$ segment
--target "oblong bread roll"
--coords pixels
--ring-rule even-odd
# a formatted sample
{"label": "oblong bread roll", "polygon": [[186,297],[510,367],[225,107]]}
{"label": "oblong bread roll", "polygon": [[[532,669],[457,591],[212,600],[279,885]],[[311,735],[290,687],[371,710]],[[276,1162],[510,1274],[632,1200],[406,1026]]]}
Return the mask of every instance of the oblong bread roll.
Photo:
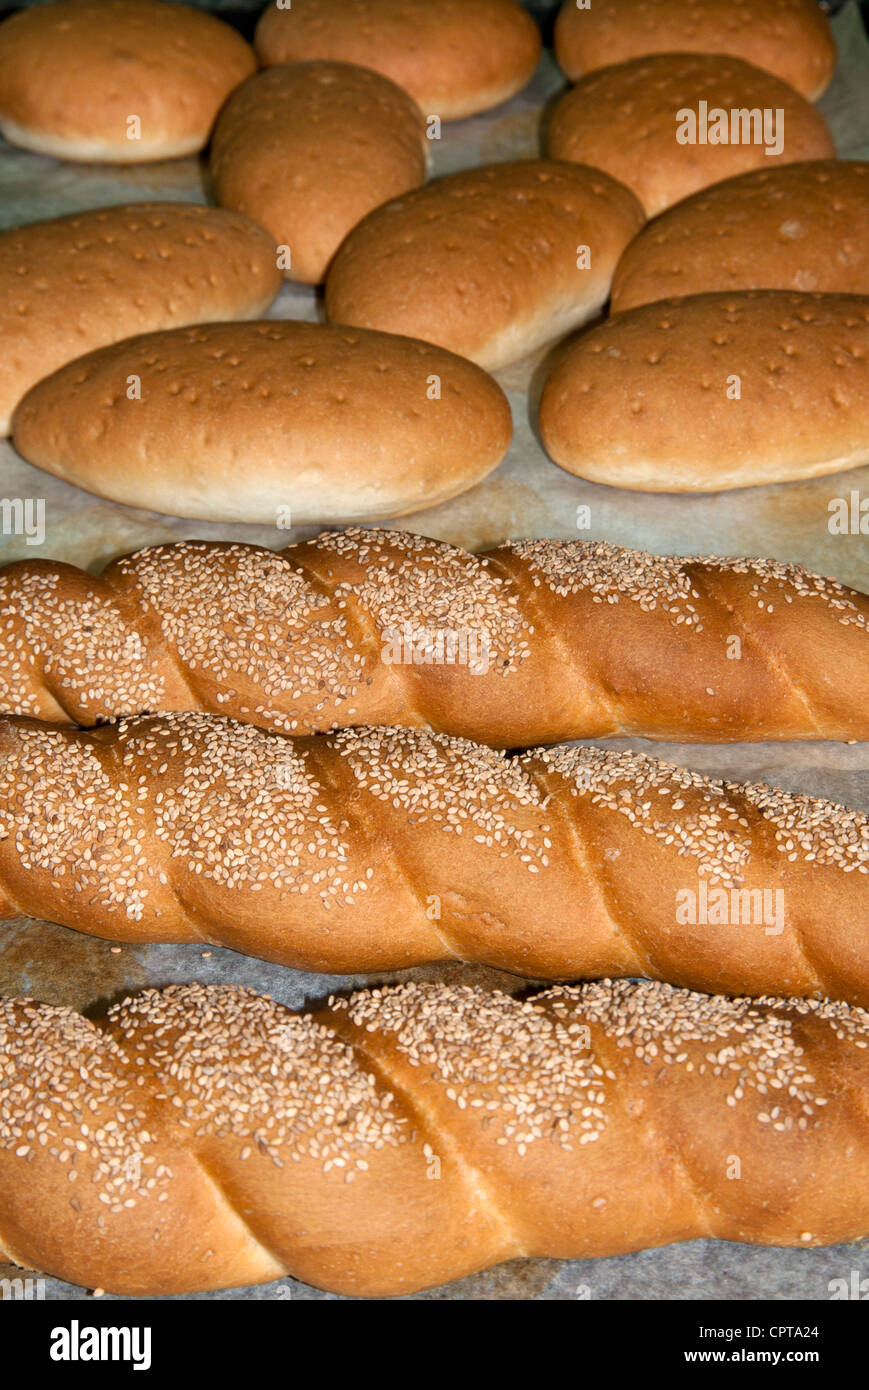
{"label": "oblong bread roll", "polygon": [[160,0],[61,0],[21,11],[0,25],[0,131],[10,142],[30,150],[68,160],[135,163],[194,154],[206,145],[218,110],[230,92],[257,68],[253,50],[231,26],[200,10]]}
{"label": "oblong bread roll", "polygon": [[343,63],[307,62],[272,68],[250,78],[230,97],[217,122],[211,149],[211,169],[217,201],[223,206],[249,215],[267,228],[281,249],[286,278],[307,283],[320,283],[337,248],[351,229],[376,206],[423,183],[426,176],[428,143],[421,111],[399,86],[371,70]]}
{"label": "oblong bread roll", "polygon": [[675,51],[727,54],[738,57],[783,79],[812,101],[818,98],[828,85],[836,65],[836,48],[829,21],[815,0],[597,0],[581,10],[575,0],[564,0],[556,21],[554,39],[556,61],[571,81],[589,72],[649,54]]}
{"label": "oblong bread roll", "polygon": [[624,253],[615,272],[610,309],[615,313],[663,298],[711,292],[769,288],[816,292],[869,294],[869,162],[824,160],[756,170],[706,189],[665,212],[641,232]]}
{"label": "oblong bread roll", "polygon": [[371,68],[392,79],[413,97],[425,115],[437,115],[447,120],[469,116],[506,101],[531,81],[541,53],[540,30],[518,0],[293,0],[292,7],[270,4],[260,18],[253,43],[263,67],[313,59],[337,60]]}
{"label": "oblong bread roll", "polygon": [[352,232],[335,257],[326,284],[326,309],[329,320],[415,336],[439,344],[492,370],[520,357],[591,319],[607,300],[614,268],[622,251],[643,224],[643,211],[631,192],[600,171],[547,161],[526,161],[469,170],[442,178],[375,211]]}
{"label": "oblong bread roll", "polygon": [[545,383],[538,420],[547,452],[562,467],[589,480],[645,491],[707,491],[817,477],[869,462],[869,297],[757,291],[660,301],[620,314],[588,332],[568,348]]}
{"label": "oblong bread roll", "polygon": [[0,433],[9,434],[12,412],[24,393],[40,379],[82,354],[136,333],[223,319],[251,319],[263,316],[282,284],[271,236],[244,216],[198,205],[157,202],[97,209],[0,232]]}
{"label": "oblong bread roll", "polygon": [[136,337],[78,359],[37,385],[21,402],[13,421],[14,444],[24,458],[51,473],[115,501],[177,515],[215,520],[288,525],[396,516],[456,495],[492,471],[509,447],[512,429],[509,405],[499,386],[475,365],[427,344],[393,336],[291,321],[270,321],[251,324],[216,324]]}
{"label": "oblong bread roll", "polygon": [[[590,74],[563,96],[552,113],[547,134],[547,152],[551,158],[572,161],[600,168],[633,189],[650,217],[707,186],[755,168],[835,156],[835,147],[825,120],[814,107],[785,82],[735,57],[675,53],[644,57]],[[709,141],[712,136],[727,135],[728,143]]]}

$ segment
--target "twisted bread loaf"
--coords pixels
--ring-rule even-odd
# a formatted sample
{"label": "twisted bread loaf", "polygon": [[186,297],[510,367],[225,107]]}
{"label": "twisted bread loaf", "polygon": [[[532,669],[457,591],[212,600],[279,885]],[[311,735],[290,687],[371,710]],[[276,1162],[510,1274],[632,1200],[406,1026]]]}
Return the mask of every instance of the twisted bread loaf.
{"label": "twisted bread loaf", "polygon": [[869,598],[790,564],[764,560],[686,559],[651,555],[600,542],[521,541],[478,556],[423,537],[380,530],[353,530],[275,552],[251,547],[193,542],[144,550],[111,564],[99,579],[52,561],[19,562],[0,570],[0,710],[90,726],[108,718],[157,710],[206,709],[288,732],[307,733],[352,724],[426,726],[505,747],[622,733],[674,739],[869,738]]}
{"label": "twisted bread loaf", "polygon": [[540,978],[643,974],[701,988],[750,993],[827,994],[869,1005],[869,817],[833,804],[764,787],[719,782],[643,757],[578,747],[540,750],[515,759],[463,740],[399,729],[347,730],[333,736],[294,740],[205,714],[137,719],[91,733],[53,729],[29,720],[0,721],[0,915],[45,917],[94,935],[134,942],[211,942],[302,969],[339,973],[380,970],[457,957]]}
{"label": "twisted bread loaf", "polygon": [[409,1293],[517,1256],[596,1257],[705,1236],[770,1245],[820,1245],[869,1236],[869,1013],[840,1003],[707,997],[661,985],[605,982],[516,998],[473,988],[407,984],[336,1000],[316,1015],[298,1016],[266,997],[232,986],[174,986],[117,1003],[98,1027],[71,1010],[22,1000],[0,1001],[0,1255],[84,1285],[126,1294],[168,1294],[269,1281],[286,1274],[351,1296]]}

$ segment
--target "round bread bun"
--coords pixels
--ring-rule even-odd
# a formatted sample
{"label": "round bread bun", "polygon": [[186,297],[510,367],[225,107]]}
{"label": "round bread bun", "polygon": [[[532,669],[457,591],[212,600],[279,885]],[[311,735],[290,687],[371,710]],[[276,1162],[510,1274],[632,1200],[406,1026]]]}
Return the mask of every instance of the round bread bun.
{"label": "round bread bun", "polygon": [[163,3],[159,0],[62,0],[20,11],[0,25],[0,132],[14,145],[69,161],[136,163],[194,154],[206,146],[217,112],[230,92],[257,68],[253,50],[232,27],[213,16],[178,3]]}
{"label": "round bread bun", "polygon": [[80,358],[33,387],[20,404],[13,419],[14,445],[25,459],[51,473],[115,501],[180,516],[287,526],[386,518],[428,506],[462,492],[490,472],[509,448],[512,431],[509,403],[498,385],[478,367],[438,348],[410,339],[301,322],[270,321],[251,324],[216,324],[136,337]]}
{"label": "round bread bun", "polygon": [[374,69],[393,80],[413,97],[425,115],[451,120],[473,115],[507,101],[531,80],[541,53],[539,29],[518,0],[294,0],[290,9],[270,4],[259,19],[254,42],[262,66],[318,59],[341,61]]}
{"label": "round bread bun", "polygon": [[157,202],[97,209],[0,232],[0,434],[9,434],[12,411],[28,389],[45,376],[88,351],[116,342],[134,332],[147,332],[224,319],[257,319],[267,311],[282,283],[271,236],[244,216],[198,205]]}
{"label": "round bread bun", "polygon": [[376,206],[423,183],[426,176],[428,142],[420,109],[400,87],[372,70],[347,64],[315,61],[272,68],[250,78],[230,98],[219,117],[212,142],[211,171],[218,203],[256,219],[282,248],[286,277],[309,284],[321,283],[335,251],[354,226]]}
{"label": "round bread bun", "polygon": [[[835,146],[825,121],[817,110],[785,82],[735,57],[676,53],[640,58],[590,74],[563,96],[552,113],[546,140],[549,157],[590,165],[604,170],[634,190],[650,218],[703,188],[755,168],[835,156]],[[769,154],[765,143],[680,143],[677,138],[684,112],[700,113],[705,102],[709,113],[718,110],[728,113],[728,134],[731,111],[784,112],[783,118],[776,118],[782,149]]]}
{"label": "round bread bun", "polygon": [[556,60],[572,82],[591,71],[654,53],[681,52],[717,53],[738,57],[781,78],[810,100],[816,100],[830,83],[836,64],[836,48],[829,21],[815,0],[596,0],[587,8],[579,9],[575,0],[564,0],[556,20],[554,41]]}
{"label": "round bread bun", "polygon": [[826,160],[760,169],[711,187],[676,205],[650,224],[626,249],[616,271],[611,298],[611,312],[619,312],[664,298],[710,292],[765,288],[869,295],[869,162]]}
{"label": "round bread bun", "polygon": [[606,303],[617,258],[644,223],[642,208],[628,189],[596,170],[544,160],[500,164],[450,175],[376,210],[352,233],[337,254],[326,283],[326,311],[329,320],[405,334],[436,343],[492,370],[523,356],[588,321]]}
{"label": "round bread bun", "polygon": [[561,467],[590,480],[643,491],[698,492],[817,477],[869,463],[869,299],[860,296],[751,291],[713,294],[656,302],[618,315],[587,332],[568,348],[546,381],[541,401],[539,421],[546,450]]}

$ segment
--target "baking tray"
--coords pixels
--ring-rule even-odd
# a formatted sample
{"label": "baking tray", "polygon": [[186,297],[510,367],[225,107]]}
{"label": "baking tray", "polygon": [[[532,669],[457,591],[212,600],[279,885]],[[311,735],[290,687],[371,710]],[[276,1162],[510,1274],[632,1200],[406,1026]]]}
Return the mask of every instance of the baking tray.
{"label": "baking tray", "polygon": [[[561,471],[545,457],[534,424],[546,353],[497,373],[514,409],[515,438],[505,462],[485,481],[458,499],[390,524],[477,549],[518,536],[600,538],[670,553],[755,554],[796,561],[869,591],[869,550],[865,537],[832,535],[828,524],[831,499],[869,493],[869,467],[813,481],[699,496],[647,495],[590,484]],[[601,1260],[520,1260],[415,1296],[421,1300],[748,1299],[829,1299],[831,1280],[869,1272],[869,1241],[826,1249],[774,1250],[708,1240]],[[0,924],[0,992],[86,1008],[145,987],[192,981],[238,983],[264,990],[295,1008],[315,1004],[330,993],[369,983],[407,979],[461,981],[518,992],[526,982],[490,969],[450,964],[372,977],[311,976],[253,960],[220,948],[114,946],[48,923],[23,919]],[[14,536],[0,536],[0,562],[43,553],[97,570],[113,556],[145,545],[181,538],[237,539],[278,547],[317,533],[312,527],[289,532],[265,527],[226,526],[161,515],[102,501],[30,467],[4,441],[0,446],[0,496],[45,500],[46,531],[40,546]],[[209,201],[205,164],[196,158],[134,168],[66,164],[18,151],[0,141],[0,227],[106,204],[151,199]],[[635,748],[717,776],[760,780],[869,809],[869,744],[663,745],[625,739],[608,745]],[[564,82],[547,50],[532,83],[518,98],[486,115],[446,126],[432,149],[433,175],[486,162],[538,155],[541,120]],[[833,19],[839,52],[837,76],[820,103],[842,157],[869,157],[869,46],[855,0]],[[260,1287],[186,1296],[196,1300],[332,1300],[333,1296],[288,1279]],[[322,318],[321,296],[306,287],[285,286],[271,312],[272,318]],[[46,1299],[86,1299],[88,1291],[47,1278]],[[205,7],[249,14],[261,7],[202,1]],[[578,531],[576,518],[589,507],[590,527]],[[0,1263],[0,1278],[15,1273]]]}

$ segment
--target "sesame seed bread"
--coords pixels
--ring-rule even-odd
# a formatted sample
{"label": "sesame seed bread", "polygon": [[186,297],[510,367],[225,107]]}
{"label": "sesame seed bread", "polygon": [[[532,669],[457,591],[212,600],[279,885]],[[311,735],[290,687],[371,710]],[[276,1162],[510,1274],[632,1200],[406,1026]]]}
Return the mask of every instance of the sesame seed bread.
{"label": "sesame seed bread", "polygon": [[138,333],[222,319],[257,319],[269,308],[282,282],[271,237],[245,216],[192,204],[160,202],[100,208],[0,232],[0,336],[5,350],[0,355],[0,434],[10,433],[12,412],[29,387],[83,353]]}
{"label": "sesame seed bread", "polygon": [[254,43],[262,67],[315,59],[336,60],[371,68],[391,79],[411,95],[426,116],[435,115],[446,121],[466,117],[508,101],[532,79],[541,53],[541,40],[536,24],[517,0],[294,0],[291,7],[269,3],[258,22]]}
{"label": "sesame seed bread", "polygon": [[0,133],[13,144],[62,159],[93,162],[136,163],[194,154],[206,145],[219,108],[231,91],[257,68],[253,50],[230,25],[196,8],[157,0],[60,0],[22,10],[0,25]]}
{"label": "sesame seed bread", "polygon": [[595,481],[643,491],[700,492],[824,476],[869,462],[869,297],[750,290],[659,301],[619,314],[582,336],[568,348],[546,380],[538,417],[545,447],[552,458],[569,471]]}
{"label": "sesame seed bread", "polygon": [[[773,168],[778,164],[834,157],[836,148],[823,116],[787,84],[737,58],[715,55],[673,53],[639,58],[592,73],[563,95],[553,110],[546,137],[547,154],[552,158],[599,167],[632,189],[651,218],[673,204],[713,184],[756,168]],[[782,149],[776,154],[773,143],[679,143],[680,111],[700,112],[703,101],[710,110],[784,112],[777,120]]]}
{"label": "sesame seed bread", "polygon": [[546,161],[522,161],[465,171],[442,178],[373,212],[350,235],[333,261],[326,284],[326,313],[332,321],[406,334],[439,344],[493,370],[544,346],[594,317],[607,300],[617,259],[645,221],[642,209],[630,191],[597,170]]}
{"label": "sesame seed bread", "polygon": [[[115,561],[99,576],[41,558],[0,568],[0,712],[88,726],[152,710],[204,710],[295,735],[353,725],[420,726],[502,747],[625,734],[688,741],[819,738],[869,741],[869,597],[795,566],[775,561],[657,556],[601,542],[520,540],[479,556],[425,537],[379,529],[327,533],[278,553],[254,547],[200,541],[153,547]],[[738,634],[740,660],[731,659],[733,636]],[[466,645],[446,647],[449,633]]]}
{"label": "sesame seed bread", "polygon": [[[96,937],[133,942],[207,942],[302,970],[334,974],[390,970],[454,958],[549,980],[642,974],[697,988],[742,993],[827,994],[869,1004],[869,935],[853,930],[869,911],[869,815],[761,785],[726,783],[642,756],[566,744],[513,757],[463,739],[386,726],[298,740],[205,713],[181,713],[129,720],[86,732],[10,717],[0,722],[0,917],[40,916]],[[728,908],[721,929],[698,908],[704,889]],[[694,916],[679,909],[687,889],[695,895]],[[750,915],[764,901],[768,919]]]}
{"label": "sesame seed bread", "polygon": [[[63,1007],[10,998],[0,1004],[0,1255],[88,1288],[124,1295],[165,1295],[266,1282],[287,1274],[340,1294],[372,1297],[413,1293],[520,1255],[586,1259],[707,1236],[761,1245],[815,1247],[865,1237],[869,1231],[866,1105],[869,1100],[869,1014],[831,1001],[710,997],[658,984],[604,981],[536,992],[525,998],[466,986],[414,983],[338,996],[314,1014],[296,1014],[269,997],[237,985],[174,985],[117,1001],[96,1021]],[[731,1181],[733,1154],[743,1156],[740,1181]]]}
{"label": "sesame seed bread", "polygon": [[217,200],[223,206],[248,215],[267,228],[278,245],[289,248],[286,278],[312,284],[321,283],[335,251],[354,226],[376,206],[423,183],[426,177],[428,144],[420,110],[403,90],[377,72],[343,63],[309,62],[273,68],[255,75],[233,93],[220,115],[212,142],[210,168]]}
{"label": "sesame seed bread", "polygon": [[810,100],[816,100],[829,85],[836,63],[836,47],[829,21],[815,0],[597,0],[581,10],[574,0],[564,0],[556,21],[554,38],[555,54],[560,67],[571,80],[597,69],[654,53],[677,51],[726,54],[744,59],[786,81]]}
{"label": "sesame seed bread", "polygon": [[24,458],[49,472],[112,500],[180,516],[278,525],[379,518],[413,511],[461,493],[496,467],[510,445],[512,426],[509,404],[499,386],[475,365],[430,345],[391,335],[283,320],[243,324],[217,324],[139,336],[80,358],[33,387],[18,407],[13,418],[13,443]]}
{"label": "sesame seed bread", "polygon": [[869,295],[869,244],[861,229],[869,226],[869,162],[823,160],[756,170],[704,190],[663,213],[634,240],[621,257],[613,282],[610,307],[614,313],[666,298],[711,292],[756,289],[781,289]]}

